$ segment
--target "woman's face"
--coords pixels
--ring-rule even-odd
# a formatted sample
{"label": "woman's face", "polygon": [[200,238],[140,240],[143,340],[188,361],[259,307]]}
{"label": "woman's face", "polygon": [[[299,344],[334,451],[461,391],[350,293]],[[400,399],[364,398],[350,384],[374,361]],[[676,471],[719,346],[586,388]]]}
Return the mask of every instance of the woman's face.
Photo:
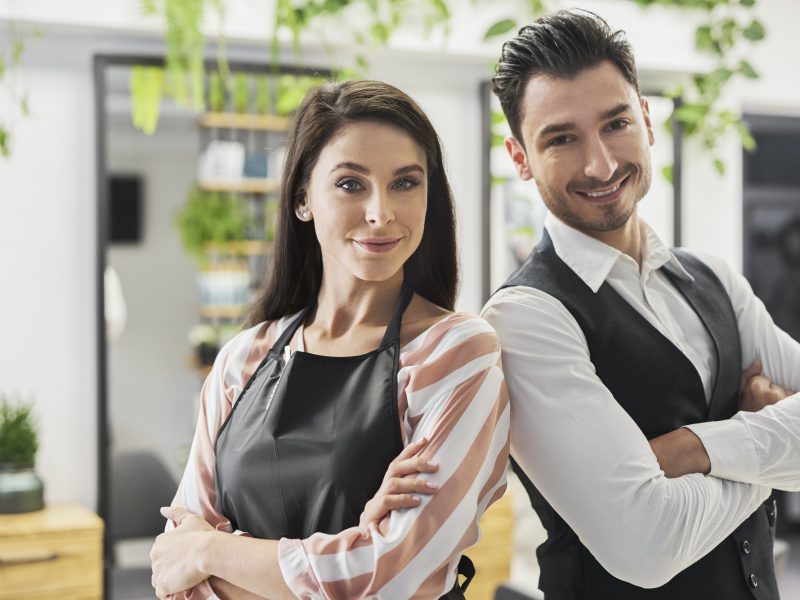
{"label": "woman's face", "polygon": [[297,207],[297,216],[303,220],[312,220],[320,244],[325,278],[356,278],[363,281],[385,281],[396,275],[419,245],[423,232],[427,203],[427,160],[423,149],[405,130],[380,122],[373,121],[347,124],[340,129],[322,150],[311,173],[304,200]]}

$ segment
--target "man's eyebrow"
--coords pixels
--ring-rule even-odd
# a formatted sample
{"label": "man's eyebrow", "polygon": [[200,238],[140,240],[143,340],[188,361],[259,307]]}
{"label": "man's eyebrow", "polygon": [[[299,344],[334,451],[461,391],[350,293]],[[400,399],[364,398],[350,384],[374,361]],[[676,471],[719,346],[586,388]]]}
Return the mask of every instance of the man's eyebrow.
{"label": "man's eyebrow", "polygon": [[562,123],[551,124],[546,126],[540,130],[537,137],[542,138],[552,134],[558,133],[562,133],[576,128],[576,124],[573,122],[566,122]]}
{"label": "man's eyebrow", "polygon": [[631,105],[628,103],[621,103],[611,109],[601,113],[600,118],[603,120],[607,119],[612,118],[631,109]]}
{"label": "man's eyebrow", "polygon": [[[548,125],[540,130],[537,137],[540,138],[545,137],[549,135],[566,132],[576,128],[577,126],[575,122],[569,121],[571,122],[556,123]],[[620,103],[612,108],[603,112],[599,116],[600,120],[604,120],[612,118],[631,109],[631,105],[628,103]]]}

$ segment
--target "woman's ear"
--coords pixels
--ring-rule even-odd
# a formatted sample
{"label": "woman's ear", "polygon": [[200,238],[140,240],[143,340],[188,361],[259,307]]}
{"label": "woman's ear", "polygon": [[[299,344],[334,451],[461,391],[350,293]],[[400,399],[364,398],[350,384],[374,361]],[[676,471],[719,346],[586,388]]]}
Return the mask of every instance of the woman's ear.
{"label": "woman's ear", "polygon": [[296,202],[295,207],[295,213],[298,219],[304,222],[308,222],[312,220],[313,216],[308,206],[306,194],[304,190],[300,199]]}

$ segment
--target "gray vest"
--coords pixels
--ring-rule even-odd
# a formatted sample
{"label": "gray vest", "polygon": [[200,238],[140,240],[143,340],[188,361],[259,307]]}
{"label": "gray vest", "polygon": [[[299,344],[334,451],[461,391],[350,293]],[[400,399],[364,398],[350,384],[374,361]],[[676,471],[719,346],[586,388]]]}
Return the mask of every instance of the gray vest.
{"label": "gray vest", "polygon": [[[536,288],[558,299],[574,317],[584,333],[597,374],[649,440],[687,424],[730,418],[737,410],[742,359],[736,319],[729,298],[720,281],[706,265],[683,251],[673,251],[685,269],[696,279],[692,282],[674,275],[667,264],[662,270],[699,316],[714,342],[719,363],[709,406],[702,383],[691,361],[605,282],[596,294],[557,256],[546,230],[542,240],[526,261],[501,287],[524,286]],[[660,588],[643,589],[613,577],[598,562],[512,459],[512,466],[519,475],[549,536],[536,551],[541,569],[539,585],[548,600],[754,600],[775,600],[779,598],[772,554],[775,517],[774,501],[761,506],[715,549]]]}

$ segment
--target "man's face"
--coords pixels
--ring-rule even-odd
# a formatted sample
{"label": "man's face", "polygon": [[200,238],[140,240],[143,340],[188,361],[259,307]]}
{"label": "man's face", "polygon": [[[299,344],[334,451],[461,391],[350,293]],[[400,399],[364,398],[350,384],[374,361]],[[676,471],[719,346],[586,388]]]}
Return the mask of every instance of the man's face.
{"label": "man's face", "polygon": [[533,77],[526,85],[521,109],[523,117],[521,127],[524,145],[512,137],[506,138],[506,146],[522,180],[533,179],[547,208],[562,221],[594,237],[616,230],[625,225],[635,210],[636,204],[648,191],[651,180],[651,163],[649,149],[654,140],[647,102],[612,63],[605,61],[596,66],[582,71],[573,79],[556,78],[544,75]]}

